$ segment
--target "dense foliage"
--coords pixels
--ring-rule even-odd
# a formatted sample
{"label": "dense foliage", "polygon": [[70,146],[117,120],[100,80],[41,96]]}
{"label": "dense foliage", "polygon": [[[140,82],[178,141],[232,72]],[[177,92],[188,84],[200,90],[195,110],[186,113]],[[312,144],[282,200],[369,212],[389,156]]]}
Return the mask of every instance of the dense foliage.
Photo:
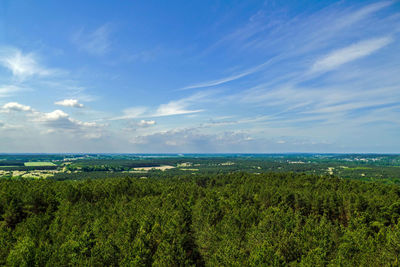
{"label": "dense foliage", "polygon": [[300,174],[286,173],[249,174],[236,173],[230,174],[199,175],[143,179],[131,178],[72,181],[32,180],[0,180],[0,265],[21,266],[77,266],[99,265],[163,266],[180,265],[233,266],[288,265],[313,266],[337,265],[348,266],[358,265],[371,266],[398,265],[400,250],[400,190],[398,186]]}

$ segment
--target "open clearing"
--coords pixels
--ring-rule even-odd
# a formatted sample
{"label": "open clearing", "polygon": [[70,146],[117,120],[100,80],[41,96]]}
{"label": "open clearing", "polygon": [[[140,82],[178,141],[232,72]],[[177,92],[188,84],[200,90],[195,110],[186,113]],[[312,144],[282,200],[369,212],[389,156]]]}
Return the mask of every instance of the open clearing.
{"label": "open clearing", "polygon": [[141,171],[158,170],[164,171],[166,170],[175,168],[174,166],[164,165],[163,166],[155,167],[138,167],[133,169],[136,171]]}
{"label": "open clearing", "polygon": [[24,165],[28,167],[32,167],[45,166],[57,166],[54,163],[50,162],[25,162]]}

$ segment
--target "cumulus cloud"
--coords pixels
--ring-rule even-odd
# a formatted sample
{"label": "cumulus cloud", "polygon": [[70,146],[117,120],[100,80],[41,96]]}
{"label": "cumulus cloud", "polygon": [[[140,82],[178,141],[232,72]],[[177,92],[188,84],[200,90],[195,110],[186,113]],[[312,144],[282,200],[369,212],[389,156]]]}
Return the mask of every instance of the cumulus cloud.
{"label": "cumulus cloud", "polygon": [[3,111],[7,112],[16,111],[30,112],[34,110],[29,106],[25,105],[15,102],[9,102],[2,106]]}
{"label": "cumulus cloud", "polygon": [[129,133],[131,133],[135,132],[139,130],[144,130],[147,128],[148,128],[152,127],[156,125],[156,121],[154,120],[138,120],[140,121],[134,120],[128,120],[126,123],[124,128],[122,129],[125,131]]}
{"label": "cumulus cloud", "polygon": [[141,127],[146,127],[151,126],[156,124],[157,123],[153,120],[141,120],[136,124]]}
{"label": "cumulus cloud", "polygon": [[57,105],[63,106],[65,107],[69,107],[82,108],[85,106],[77,101],[79,100],[73,99],[63,99],[65,100],[55,102],[54,104]]}
{"label": "cumulus cloud", "polygon": [[45,76],[54,73],[54,70],[47,69],[39,64],[37,56],[33,53],[28,53],[24,54],[23,52],[18,49],[14,48],[0,48],[0,64],[4,67],[10,70],[15,77],[23,78],[36,75],[41,76]]}
{"label": "cumulus cloud", "polygon": [[31,128],[38,128],[41,132],[48,133],[72,133],[78,136],[82,136],[86,138],[99,138],[102,134],[102,130],[105,125],[94,122],[87,122],[78,120],[70,117],[70,115],[61,110],[55,110],[51,112],[43,112],[33,109],[32,107],[15,102],[9,102],[1,107],[1,111],[6,114],[18,112],[24,116],[23,120],[13,121],[15,123],[21,123],[20,127]]}
{"label": "cumulus cloud", "polygon": [[362,41],[340,49],[334,51],[324,56],[316,61],[311,68],[311,72],[323,72],[327,71],[332,70],[344,64],[355,60],[369,55],[382,48],[392,42],[392,37],[383,37],[381,38],[376,38]]}
{"label": "cumulus cloud", "polygon": [[36,120],[43,123],[48,126],[55,129],[66,129],[75,130],[79,129],[83,127],[97,127],[100,125],[94,122],[85,122],[81,121],[71,118],[68,114],[61,110],[54,110],[54,111],[47,113],[39,113]]}
{"label": "cumulus cloud", "polygon": [[61,110],[55,110],[55,111],[47,113],[43,113],[43,117],[45,121],[53,121],[61,119],[68,118],[68,114],[64,112]]}
{"label": "cumulus cloud", "polygon": [[103,136],[103,129],[105,125],[94,122],[86,122],[82,121],[72,118],[66,113],[61,110],[55,110],[48,113],[42,113],[37,115],[36,121],[42,124],[47,128],[51,130],[51,133],[61,134],[71,133],[78,138],[79,136],[88,139],[97,139]]}
{"label": "cumulus cloud", "polygon": [[139,150],[142,149],[145,151],[172,152],[212,152],[221,151],[225,152],[243,149],[245,147],[253,142],[253,138],[246,133],[236,132],[226,132],[215,134],[204,133],[195,128],[189,128],[187,129],[177,129],[153,133],[153,134],[135,136],[130,139],[130,143],[136,145]]}

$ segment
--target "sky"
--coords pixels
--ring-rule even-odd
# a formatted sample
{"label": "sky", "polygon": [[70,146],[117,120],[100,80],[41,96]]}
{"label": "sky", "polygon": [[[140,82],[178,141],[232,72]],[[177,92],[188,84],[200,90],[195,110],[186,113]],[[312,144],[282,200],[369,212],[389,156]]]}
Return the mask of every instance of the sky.
{"label": "sky", "polygon": [[299,152],[334,153],[400,153],[400,1],[207,1],[125,1],[67,1],[1,0],[0,5],[0,153],[279,153]]}

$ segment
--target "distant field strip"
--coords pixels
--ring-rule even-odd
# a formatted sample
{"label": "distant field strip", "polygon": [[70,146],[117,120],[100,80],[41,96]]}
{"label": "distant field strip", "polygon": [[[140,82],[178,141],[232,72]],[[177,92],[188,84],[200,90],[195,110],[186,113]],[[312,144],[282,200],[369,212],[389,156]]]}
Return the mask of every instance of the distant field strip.
{"label": "distant field strip", "polygon": [[28,167],[32,167],[47,166],[55,166],[57,165],[51,162],[25,162],[24,165]]}
{"label": "distant field strip", "polygon": [[0,166],[0,168],[4,168],[2,167],[7,168],[20,167],[22,166],[12,165],[14,166],[9,165],[11,166]]}
{"label": "distant field strip", "polygon": [[150,167],[140,167],[132,168],[136,171],[144,171],[155,170],[159,170],[164,171],[168,169],[172,169],[176,167],[173,166],[163,165],[164,166]]}

